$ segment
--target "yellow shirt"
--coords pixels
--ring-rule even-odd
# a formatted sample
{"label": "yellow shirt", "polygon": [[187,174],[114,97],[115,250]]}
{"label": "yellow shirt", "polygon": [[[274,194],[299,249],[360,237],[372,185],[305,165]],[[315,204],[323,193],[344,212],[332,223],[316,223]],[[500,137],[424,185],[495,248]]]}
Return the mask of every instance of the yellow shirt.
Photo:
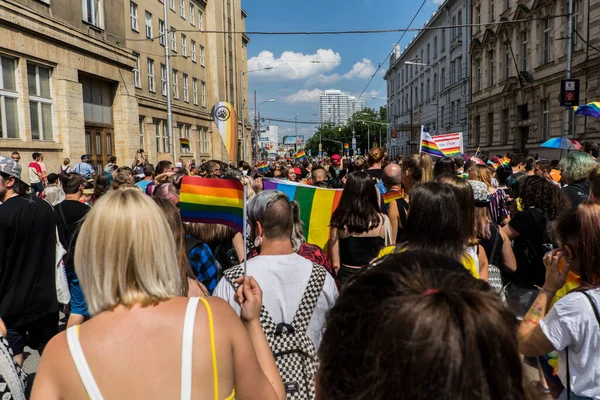
{"label": "yellow shirt", "polygon": [[[461,260],[461,264],[471,273],[473,277],[479,279],[478,267],[475,262],[475,261],[470,255],[465,253]],[[392,254],[396,252],[396,246],[389,246],[382,249],[378,254],[378,258],[381,258],[387,255]],[[407,249],[400,249],[399,252],[405,251]]]}

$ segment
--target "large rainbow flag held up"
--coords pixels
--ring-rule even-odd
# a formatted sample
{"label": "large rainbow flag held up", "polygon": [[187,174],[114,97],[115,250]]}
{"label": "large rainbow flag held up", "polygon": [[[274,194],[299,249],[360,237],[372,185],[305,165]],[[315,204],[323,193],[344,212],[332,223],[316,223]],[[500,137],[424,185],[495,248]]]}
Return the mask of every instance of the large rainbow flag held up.
{"label": "large rainbow flag held up", "polygon": [[420,148],[419,153],[426,153],[436,157],[443,157],[445,156],[440,149],[429,133],[428,133],[426,128],[423,125],[421,128],[421,135]]}
{"label": "large rainbow flag held up", "polygon": [[600,102],[590,102],[590,103],[580,106],[576,106],[574,107],[575,113],[576,115],[587,116],[591,117],[600,118]]}
{"label": "large rainbow flag held up", "polygon": [[227,150],[231,160],[237,160],[237,122],[237,117],[234,108],[230,103],[224,102],[219,102],[214,105],[211,111],[211,114]]}
{"label": "large rainbow flag held up", "polygon": [[184,176],[182,182],[180,193],[180,211],[183,222],[196,222],[226,225],[240,232],[244,232],[244,202],[245,196],[243,184],[238,180],[212,179],[190,176]]}
{"label": "large rainbow flag held up", "polygon": [[326,250],[327,243],[329,239],[329,226],[332,214],[337,207],[341,198],[342,190],[328,189],[319,188],[312,186],[274,179],[263,178],[264,190],[278,190],[284,192],[290,199],[298,202],[300,209],[300,217],[303,223],[303,228],[305,237],[308,243],[315,244]]}

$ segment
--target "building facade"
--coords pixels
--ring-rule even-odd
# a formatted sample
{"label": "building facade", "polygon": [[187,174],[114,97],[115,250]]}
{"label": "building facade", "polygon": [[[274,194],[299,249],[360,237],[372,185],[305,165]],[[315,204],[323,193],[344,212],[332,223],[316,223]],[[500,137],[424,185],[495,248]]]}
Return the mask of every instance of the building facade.
{"label": "building facade", "polygon": [[391,155],[417,153],[419,144],[421,124],[425,126],[432,135],[449,133],[462,132],[465,140],[469,137],[469,129],[466,107],[469,100],[470,88],[469,48],[470,44],[470,30],[466,25],[470,24],[470,0],[445,0],[424,27],[402,51],[396,45],[390,58],[390,65],[384,78],[387,82],[387,92],[388,122],[392,129]]}
{"label": "building facade", "polygon": [[[559,158],[559,151],[540,148],[540,144],[553,137],[570,136],[580,141],[597,140],[600,136],[600,123],[598,119],[575,116],[571,109],[567,112],[560,107],[559,99],[561,79],[565,79],[568,38],[568,2],[555,0],[504,1],[484,0],[473,0],[473,22],[482,26],[473,28],[471,45],[472,91],[472,101],[468,108],[472,134],[469,138],[469,149],[473,150],[479,147],[495,154],[502,154],[507,152],[536,153],[549,158]],[[573,59],[572,78],[580,79],[580,104],[598,100],[600,91],[600,0],[573,0]]]}
{"label": "building facade", "polygon": [[327,90],[322,94],[320,96],[319,106],[320,116],[320,123],[324,124],[345,125],[350,118],[357,112],[364,110],[364,101],[348,95],[339,90]]}
{"label": "building facade", "polygon": [[[226,101],[232,104],[241,120],[241,109],[245,110],[247,122],[248,114],[242,104],[242,91],[247,96],[247,80],[240,72],[245,71],[246,47],[249,40],[245,35],[236,35],[231,32],[244,31],[246,14],[241,8],[239,0],[228,0],[224,2],[207,2],[203,0],[131,0],[124,3],[127,20],[127,48],[131,50],[136,60],[134,75],[135,92],[139,105],[139,147],[144,148],[152,160],[173,155],[176,159],[191,160],[206,160],[211,158],[229,160],[220,135],[212,121],[211,110],[214,104],[220,101]],[[167,97],[169,88],[172,100],[173,138],[169,137],[167,122]],[[238,155],[242,154],[241,121],[238,122]],[[166,68],[165,45],[170,50],[170,72]],[[249,159],[251,135],[247,134],[247,154],[241,159]],[[190,147],[180,145],[181,138],[190,139]],[[165,18],[163,1],[167,1],[167,14]],[[229,32],[220,34],[208,33],[204,31]],[[167,73],[170,79],[170,85],[167,89]]]}
{"label": "building facade", "polygon": [[0,66],[2,78],[0,84],[0,154],[9,155],[13,150],[21,153],[23,167],[29,163],[32,151],[43,153],[48,172],[58,172],[64,158],[69,156],[74,166],[82,154],[89,153],[93,164],[101,168],[112,154],[124,159],[132,155],[139,146],[136,135],[138,115],[132,70],[135,65],[135,57],[118,45],[125,34],[125,24],[122,17],[123,1],[113,1],[105,4],[99,0],[2,0],[0,4]]}
{"label": "building facade", "polygon": [[273,158],[277,155],[279,139],[278,134],[278,126],[272,125],[268,126],[260,127],[259,144],[260,152],[263,158]]}

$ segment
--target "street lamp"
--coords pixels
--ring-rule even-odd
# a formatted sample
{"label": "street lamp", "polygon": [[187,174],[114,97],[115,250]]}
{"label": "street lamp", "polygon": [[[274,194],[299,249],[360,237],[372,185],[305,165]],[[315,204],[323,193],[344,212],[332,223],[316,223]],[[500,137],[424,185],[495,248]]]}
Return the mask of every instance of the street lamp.
{"label": "street lamp", "polygon": [[[257,134],[259,139],[258,142],[260,142],[260,127],[261,121],[260,112],[260,108],[263,104],[268,103],[272,103],[276,101],[273,99],[272,99],[259,103],[258,108],[258,122],[257,127],[258,125],[258,130]],[[261,158],[262,160],[262,157],[258,157],[259,155],[262,156],[262,152],[259,154],[257,154],[257,158]],[[257,149],[257,153],[258,153],[259,143],[256,144]]]}
{"label": "street lamp", "polygon": [[241,101],[241,108],[240,106],[242,117],[241,115],[242,135],[242,157],[240,157],[241,161],[245,157],[246,151],[246,141],[245,118],[245,114],[244,110],[245,106],[244,91],[244,74],[261,71],[268,70],[272,70],[275,68],[271,66],[270,67],[266,67],[258,69],[247,71],[240,71],[240,87],[241,93],[240,97]]}

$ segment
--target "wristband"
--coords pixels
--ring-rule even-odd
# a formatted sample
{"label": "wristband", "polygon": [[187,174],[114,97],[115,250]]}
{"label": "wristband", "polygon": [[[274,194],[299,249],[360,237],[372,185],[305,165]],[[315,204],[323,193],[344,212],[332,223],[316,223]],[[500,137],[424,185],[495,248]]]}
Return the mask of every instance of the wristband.
{"label": "wristband", "polygon": [[556,293],[555,291],[550,291],[542,287],[541,289],[540,287],[540,292],[546,292],[552,294],[553,296],[557,294]]}

